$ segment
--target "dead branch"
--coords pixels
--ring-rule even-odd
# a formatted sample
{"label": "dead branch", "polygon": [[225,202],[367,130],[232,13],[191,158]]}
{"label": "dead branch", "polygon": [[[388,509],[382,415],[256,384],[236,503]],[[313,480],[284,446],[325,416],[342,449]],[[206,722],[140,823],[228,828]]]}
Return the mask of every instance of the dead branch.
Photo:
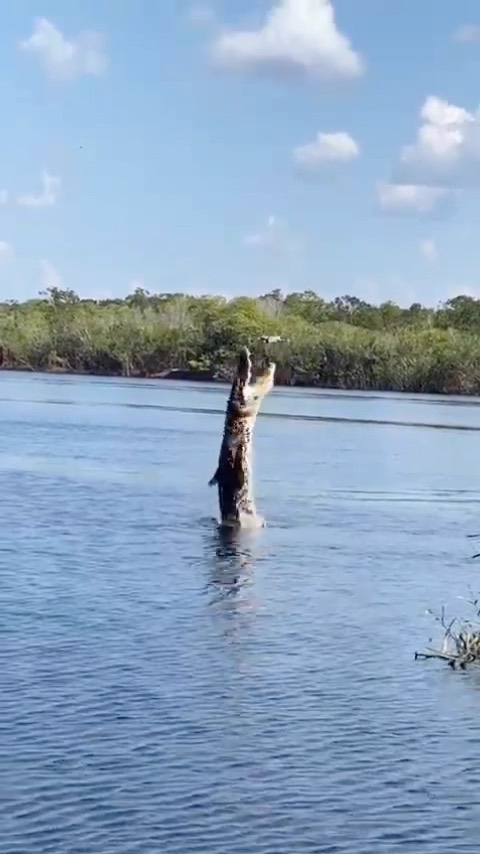
{"label": "dead branch", "polygon": [[434,658],[446,661],[453,668],[465,669],[468,664],[480,664],[480,618],[479,597],[469,590],[470,598],[466,600],[473,609],[476,617],[476,622],[465,620],[461,621],[456,617],[447,622],[445,609],[443,606],[439,615],[435,615],[432,610],[428,608],[427,613],[432,615],[435,621],[440,624],[443,630],[443,640],[441,649],[428,648],[423,652],[415,652],[415,660],[425,660]]}

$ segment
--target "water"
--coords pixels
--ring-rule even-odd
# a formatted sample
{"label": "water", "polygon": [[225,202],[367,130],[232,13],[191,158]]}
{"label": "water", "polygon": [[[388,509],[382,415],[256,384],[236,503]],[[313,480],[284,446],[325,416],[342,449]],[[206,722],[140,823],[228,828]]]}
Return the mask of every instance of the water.
{"label": "water", "polygon": [[[465,536],[480,529],[480,406],[470,400],[274,390],[256,424],[257,507],[269,520],[267,529],[222,540],[211,520],[217,511],[215,491],[206,486],[216,467],[227,389],[209,386],[1,374],[0,379],[0,474],[1,496],[0,589],[0,854],[321,854],[477,852],[480,823],[480,678],[475,672],[455,673],[440,663],[412,660],[436,629],[424,610],[445,606],[461,615],[469,584],[480,590],[479,565],[468,558],[477,545]],[[362,419],[423,425],[362,424]]]}

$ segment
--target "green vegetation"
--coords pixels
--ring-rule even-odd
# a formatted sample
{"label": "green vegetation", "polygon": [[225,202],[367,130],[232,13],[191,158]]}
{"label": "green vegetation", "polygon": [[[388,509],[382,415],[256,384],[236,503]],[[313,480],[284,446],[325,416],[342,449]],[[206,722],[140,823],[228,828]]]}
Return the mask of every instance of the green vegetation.
{"label": "green vegetation", "polygon": [[124,300],[81,300],[73,291],[51,288],[37,299],[23,303],[9,302],[0,304],[0,356],[3,369],[48,370],[127,376],[156,376],[176,368],[200,376],[227,379],[241,345],[254,342],[259,336],[280,334],[290,340],[275,347],[278,383],[349,389],[365,389],[472,394],[480,392],[480,300],[461,295],[432,310],[416,303],[405,310],[390,301],[376,307],[349,295],[327,302],[311,291],[284,296],[277,290],[256,299],[243,297],[228,301],[221,297],[193,297],[181,294],[152,295],[140,288]]}

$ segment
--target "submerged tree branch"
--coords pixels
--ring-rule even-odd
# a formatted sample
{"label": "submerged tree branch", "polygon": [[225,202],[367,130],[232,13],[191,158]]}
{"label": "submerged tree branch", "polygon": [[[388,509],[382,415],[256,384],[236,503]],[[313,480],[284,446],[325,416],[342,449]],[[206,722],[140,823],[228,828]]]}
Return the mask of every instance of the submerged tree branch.
{"label": "submerged tree branch", "polygon": [[466,620],[462,621],[455,617],[447,623],[445,608],[442,607],[440,614],[436,616],[429,608],[427,613],[432,614],[435,621],[439,623],[443,630],[443,641],[440,649],[428,647],[422,652],[415,651],[415,660],[439,659],[445,661],[454,669],[459,668],[463,670],[470,664],[480,665],[480,617],[479,598],[470,591],[471,598],[465,599],[475,612],[475,623]]}

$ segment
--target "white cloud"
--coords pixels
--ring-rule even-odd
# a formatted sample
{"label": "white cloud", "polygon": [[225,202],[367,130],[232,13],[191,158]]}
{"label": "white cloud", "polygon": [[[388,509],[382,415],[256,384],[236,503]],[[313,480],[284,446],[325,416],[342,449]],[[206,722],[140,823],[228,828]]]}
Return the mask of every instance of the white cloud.
{"label": "white cloud", "polygon": [[42,286],[45,290],[47,289],[54,288],[63,289],[64,287],[63,281],[61,275],[49,261],[43,258],[40,262]]}
{"label": "white cloud", "polygon": [[257,30],[236,30],[224,32],[215,42],[213,48],[214,57],[221,66],[231,71],[248,72],[260,71],[269,72],[299,72],[320,80],[327,80],[360,77],[364,71],[364,61],[353,49],[349,39],[337,29],[334,10],[331,0],[278,0]]}
{"label": "white cloud", "polygon": [[455,32],[453,37],[455,41],[463,43],[471,43],[476,44],[480,43],[480,26],[476,25],[463,25],[458,28]]}
{"label": "white cloud", "polygon": [[453,196],[450,190],[440,187],[411,184],[400,184],[380,182],[377,185],[377,200],[379,208],[383,213],[407,216],[411,215],[428,216],[444,211],[452,204]]}
{"label": "white cloud", "polygon": [[100,34],[93,32],[81,32],[76,39],[68,40],[56,26],[45,18],[36,18],[32,35],[20,43],[20,49],[37,57],[46,73],[53,78],[64,81],[73,79],[82,75],[100,75],[106,70],[107,60],[103,48],[103,40]]}
{"label": "white cloud", "polygon": [[425,260],[431,263],[435,262],[438,256],[435,242],[431,239],[424,239],[420,244],[420,251]]}
{"label": "white cloud", "polygon": [[45,169],[41,174],[42,191],[39,195],[27,194],[19,196],[16,203],[21,206],[37,208],[51,206],[56,203],[61,184],[60,178],[49,174]]}
{"label": "white cloud", "polygon": [[246,236],[243,241],[245,245],[252,248],[261,249],[275,250],[283,247],[289,235],[288,225],[274,215],[270,215],[264,228],[257,232]]}
{"label": "white cloud", "polygon": [[413,183],[441,187],[462,187],[474,184],[480,187],[480,112],[472,113],[463,108],[436,97],[429,95],[420,111],[421,123],[415,143],[404,148],[401,153],[400,162],[395,175],[396,180],[406,183]]}
{"label": "white cloud", "polygon": [[334,167],[338,167],[354,160],[359,157],[360,151],[359,147],[355,140],[346,132],[336,132],[334,133],[319,133],[313,142],[297,147],[294,151],[294,162],[297,168],[303,172],[321,174],[326,170],[329,174]]}
{"label": "white cloud", "polygon": [[7,204],[9,200],[9,196],[7,191],[5,190],[0,190],[0,206],[3,206]]}
{"label": "white cloud", "polygon": [[11,244],[5,241],[0,240],[0,260],[3,260],[12,255],[13,250]]}

